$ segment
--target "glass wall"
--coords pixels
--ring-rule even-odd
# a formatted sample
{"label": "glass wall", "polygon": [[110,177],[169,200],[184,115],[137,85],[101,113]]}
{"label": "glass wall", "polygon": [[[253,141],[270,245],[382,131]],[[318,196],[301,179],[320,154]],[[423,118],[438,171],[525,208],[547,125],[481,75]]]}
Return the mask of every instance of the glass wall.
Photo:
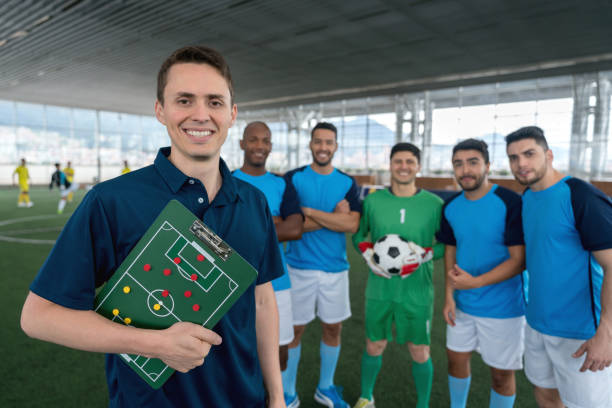
{"label": "glass wall", "polygon": [[[409,141],[422,148],[422,175],[448,175],[451,171],[450,159],[452,148],[459,140],[472,137],[485,140],[489,146],[493,175],[510,177],[505,150],[504,136],[521,126],[536,125],[543,128],[555,157],[555,167],[562,171],[589,178],[612,179],[612,131],[610,127],[612,99],[611,71],[570,76],[562,76],[433,90],[408,94],[372,97],[263,110],[240,110],[237,122],[230,130],[221,154],[231,169],[241,167],[243,156],[239,143],[245,125],[254,120],[266,121],[272,132],[273,150],[268,160],[268,169],[281,173],[295,167],[309,164],[312,160],[309,148],[310,130],[319,121],[328,121],[337,125],[339,147],[334,159],[334,166],[352,173],[368,173],[384,171],[388,168],[388,155],[393,144],[399,141]],[[12,170],[22,156],[32,165],[43,169],[33,173],[42,183],[52,171],[52,163],[71,161],[76,170],[76,179],[87,183],[95,177],[106,179],[118,175],[123,161],[128,159],[131,169],[152,163],[159,147],[169,144],[166,130],[154,117],[7,101],[0,100],[0,165],[3,169],[0,184],[9,182]]]}

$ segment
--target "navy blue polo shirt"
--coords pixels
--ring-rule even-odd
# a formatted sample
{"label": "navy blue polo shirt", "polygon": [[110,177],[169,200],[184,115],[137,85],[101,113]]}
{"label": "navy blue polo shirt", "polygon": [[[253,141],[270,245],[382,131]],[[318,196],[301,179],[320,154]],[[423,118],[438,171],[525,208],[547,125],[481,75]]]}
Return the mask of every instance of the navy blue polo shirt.
{"label": "navy blue polo shirt", "polygon": [[175,372],[159,391],[152,389],[115,354],[106,355],[106,371],[111,407],[264,407],[264,390],[256,343],[254,286],[273,280],[284,273],[276,238],[275,229],[265,196],[256,188],[245,182],[233,178],[222,159],[219,166],[223,180],[221,188],[212,203],[208,202],[207,193],[202,183],[183,174],[167,158],[171,148],[162,148],[152,165],[96,185],[87,195],[65,226],[49,256],[31,286],[31,291],[52,302],[72,309],[92,310],[96,288],[108,280],[170,199],[176,199],[202,220],[259,271],[258,278],[213,329],[224,339],[221,345],[213,346],[203,365],[185,374]]}

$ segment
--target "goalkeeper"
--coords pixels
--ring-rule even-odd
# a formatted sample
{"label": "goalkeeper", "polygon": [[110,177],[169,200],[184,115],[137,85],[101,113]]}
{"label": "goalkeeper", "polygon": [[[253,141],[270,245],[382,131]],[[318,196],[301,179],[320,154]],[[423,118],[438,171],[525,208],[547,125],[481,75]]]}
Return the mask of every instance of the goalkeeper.
{"label": "goalkeeper", "polygon": [[[432,257],[439,258],[443,256],[444,248],[442,244],[434,244],[434,237],[439,228],[443,202],[438,196],[418,188],[415,183],[416,176],[420,169],[420,150],[411,143],[397,143],[391,150],[390,160],[391,188],[372,193],[365,198],[359,230],[353,237],[353,244],[362,252],[371,270],[367,281],[365,310],[366,348],[362,356],[361,373],[361,395],[355,408],[374,408],[373,390],[382,362],[382,355],[388,341],[392,339],[392,326],[395,322],[397,341],[400,345],[408,342],[408,349],[413,360],[412,371],[417,390],[419,408],[429,406],[433,375],[433,367],[429,351],[431,323],[433,314],[433,287],[432,278],[433,266]],[[372,243],[387,234],[397,234],[414,243],[418,254],[417,261],[406,265],[398,276],[391,276],[371,261]]]}

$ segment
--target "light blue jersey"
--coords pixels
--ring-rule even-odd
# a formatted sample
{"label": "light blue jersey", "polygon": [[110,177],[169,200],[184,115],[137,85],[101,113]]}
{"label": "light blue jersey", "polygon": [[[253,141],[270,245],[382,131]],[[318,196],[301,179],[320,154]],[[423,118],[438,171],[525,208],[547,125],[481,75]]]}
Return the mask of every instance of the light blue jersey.
{"label": "light blue jersey", "polygon": [[612,248],[612,201],[592,185],[576,178],[566,177],[543,191],[526,190],[523,196],[522,217],[526,248],[526,262],[530,278],[526,317],[530,326],[544,334],[573,339],[589,339],[594,335],[599,323],[601,308],[600,302],[603,271],[592,255],[592,251]]}
{"label": "light blue jersey", "polygon": [[[468,200],[463,192],[449,199],[444,205],[440,230],[436,236],[439,241],[456,247],[456,261],[459,266],[475,277],[488,272],[509,258],[508,246],[523,245],[523,235],[521,221],[521,199],[519,195],[505,188],[493,185],[487,194],[478,200]],[[457,307],[462,311],[479,317],[496,318],[511,318],[525,315],[525,307],[521,274],[496,284],[473,289],[453,291]]]}
{"label": "light blue jersey", "polygon": [[[295,190],[284,178],[268,172],[260,176],[253,176],[245,173],[239,169],[232,172],[233,176],[247,182],[256,187],[263,192],[267,200],[272,216],[279,216],[283,218],[296,213],[301,214],[301,211]],[[271,282],[275,291],[285,290],[290,288],[291,284],[286,265],[284,253],[283,244],[279,242],[279,247],[281,255],[285,274]]]}
{"label": "light blue jersey", "polygon": [[[348,175],[336,169],[328,175],[317,174],[309,165],[288,172],[284,177],[293,183],[298,194],[300,206],[307,207],[327,212],[333,212],[338,202],[344,199],[348,201],[351,211],[361,212],[361,205],[359,201],[359,191],[355,180]],[[323,228],[318,230],[303,233],[301,240],[289,242],[286,255],[287,262],[293,267],[300,269],[311,269],[334,273],[347,270],[349,266],[346,256],[346,238],[344,233]]]}

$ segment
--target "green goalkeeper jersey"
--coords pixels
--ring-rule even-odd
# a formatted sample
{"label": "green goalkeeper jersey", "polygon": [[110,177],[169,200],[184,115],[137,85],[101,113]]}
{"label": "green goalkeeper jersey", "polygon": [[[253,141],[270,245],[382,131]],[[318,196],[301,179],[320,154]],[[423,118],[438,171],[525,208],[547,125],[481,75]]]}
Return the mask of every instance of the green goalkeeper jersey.
{"label": "green goalkeeper jersey", "polygon": [[[443,256],[444,248],[443,244],[435,242],[435,233],[439,230],[443,200],[436,195],[421,189],[415,195],[408,197],[395,196],[389,189],[383,189],[368,195],[365,199],[359,229],[353,236],[353,243],[358,250],[357,244],[364,241],[376,242],[379,238],[387,234],[396,234],[423,247],[434,247],[434,260]],[[397,275],[389,279],[379,276],[370,271],[366,291],[366,299],[383,300],[421,305],[431,305],[433,301],[433,284],[432,279],[433,261],[427,261],[409,276],[403,279]]]}

